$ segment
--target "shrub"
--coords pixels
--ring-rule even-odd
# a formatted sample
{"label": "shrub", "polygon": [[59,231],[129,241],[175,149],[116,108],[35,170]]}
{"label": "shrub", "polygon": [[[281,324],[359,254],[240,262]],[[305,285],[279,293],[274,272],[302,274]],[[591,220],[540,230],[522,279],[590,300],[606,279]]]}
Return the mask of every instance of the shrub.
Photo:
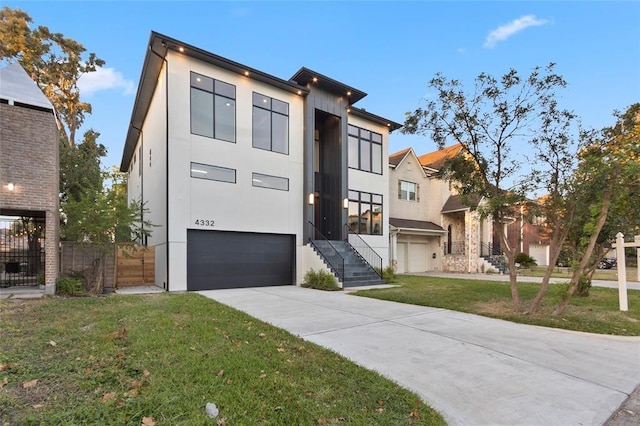
{"label": "shrub", "polygon": [[589,295],[589,291],[591,287],[591,279],[586,275],[581,275],[578,281],[578,285],[575,292],[574,291],[574,295],[582,297],[588,297]]}
{"label": "shrub", "polygon": [[64,296],[76,296],[81,295],[85,293],[84,284],[79,280],[74,278],[68,277],[61,277],[56,280],[56,294]]}
{"label": "shrub", "polygon": [[394,265],[388,265],[387,267],[383,269],[375,267],[376,272],[381,276],[384,281],[388,283],[392,283],[396,282],[397,278],[397,275],[393,266]]}
{"label": "shrub", "polygon": [[311,268],[304,276],[304,281],[302,287],[328,291],[333,291],[340,290],[335,277],[332,273],[323,270],[315,271]]}
{"label": "shrub", "polygon": [[521,252],[516,254],[515,261],[518,264],[523,268],[532,268],[533,266],[537,266],[537,263],[534,258],[524,253]]}

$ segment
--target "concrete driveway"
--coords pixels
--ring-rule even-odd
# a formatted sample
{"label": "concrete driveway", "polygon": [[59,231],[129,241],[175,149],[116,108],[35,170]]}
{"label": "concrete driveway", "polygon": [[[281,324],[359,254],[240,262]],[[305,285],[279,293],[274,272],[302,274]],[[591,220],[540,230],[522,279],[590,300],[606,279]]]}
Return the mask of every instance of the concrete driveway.
{"label": "concrete driveway", "polygon": [[450,425],[602,425],[620,406],[640,382],[640,338],[595,335],[519,324],[441,309],[415,306],[360,297],[341,292],[324,292],[291,286],[205,291],[199,293],[341,354],[367,368],[375,370],[421,396],[423,400],[443,414]]}

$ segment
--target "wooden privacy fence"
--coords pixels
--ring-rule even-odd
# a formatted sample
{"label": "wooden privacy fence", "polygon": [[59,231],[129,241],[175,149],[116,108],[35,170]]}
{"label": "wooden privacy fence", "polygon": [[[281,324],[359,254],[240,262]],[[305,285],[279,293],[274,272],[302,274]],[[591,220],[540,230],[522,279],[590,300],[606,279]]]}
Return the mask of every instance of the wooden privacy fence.
{"label": "wooden privacy fence", "polygon": [[61,245],[60,258],[60,270],[62,275],[71,275],[82,273],[92,267],[94,261],[103,255],[105,260],[104,275],[104,287],[113,288],[155,284],[155,248],[139,246],[125,249],[114,246],[108,249],[106,253],[91,243],[74,242],[62,241]]}
{"label": "wooden privacy fence", "polygon": [[116,288],[122,287],[144,285],[155,285],[155,247],[149,247],[135,246],[137,247],[124,249],[119,246],[116,252]]}

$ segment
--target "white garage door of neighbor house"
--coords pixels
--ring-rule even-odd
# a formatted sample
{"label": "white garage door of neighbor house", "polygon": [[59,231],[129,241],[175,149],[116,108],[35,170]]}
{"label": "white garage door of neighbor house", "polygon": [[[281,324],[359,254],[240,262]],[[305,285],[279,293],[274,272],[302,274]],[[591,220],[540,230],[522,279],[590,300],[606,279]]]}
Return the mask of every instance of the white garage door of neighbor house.
{"label": "white garage door of neighbor house", "polygon": [[548,245],[535,245],[533,244],[529,246],[529,255],[535,259],[538,266],[548,266]]}
{"label": "white garage door of neighbor house", "polygon": [[409,253],[408,256],[409,261],[408,268],[408,272],[423,272],[427,271],[427,244],[422,244],[412,243],[408,248]]}
{"label": "white garage door of neighbor house", "polygon": [[407,273],[406,258],[407,243],[397,243],[397,272],[400,273]]}

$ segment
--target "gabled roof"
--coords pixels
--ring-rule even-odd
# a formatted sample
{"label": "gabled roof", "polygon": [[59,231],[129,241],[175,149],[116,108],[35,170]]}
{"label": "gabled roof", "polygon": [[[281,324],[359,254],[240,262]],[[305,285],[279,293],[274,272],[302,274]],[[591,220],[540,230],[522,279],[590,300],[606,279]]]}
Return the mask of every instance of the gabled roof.
{"label": "gabled roof", "polygon": [[37,108],[54,111],[54,107],[38,86],[18,63],[12,63],[4,68],[0,68],[0,99],[6,100],[11,104],[20,104]]}
{"label": "gabled roof", "polygon": [[477,208],[482,198],[480,195],[474,194],[469,194],[466,197],[467,204],[463,202],[463,195],[451,195],[446,202],[442,208],[441,213],[449,213],[468,210],[470,208]]}
{"label": "gabled roof", "polygon": [[462,145],[459,143],[452,146],[446,147],[430,153],[425,154],[419,157],[419,161],[424,167],[428,167],[432,169],[438,170],[442,168],[446,160],[451,159],[458,155],[462,149]]}
{"label": "gabled roof", "polygon": [[405,157],[408,152],[412,150],[412,148],[407,148],[402,150],[395,153],[389,155],[389,165],[396,167],[400,164]]}
{"label": "gabled roof", "polygon": [[390,225],[400,230],[424,232],[428,233],[443,234],[447,232],[444,229],[438,225],[432,222],[428,221],[413,220],[407,219],[393,218],[389,218]]}

